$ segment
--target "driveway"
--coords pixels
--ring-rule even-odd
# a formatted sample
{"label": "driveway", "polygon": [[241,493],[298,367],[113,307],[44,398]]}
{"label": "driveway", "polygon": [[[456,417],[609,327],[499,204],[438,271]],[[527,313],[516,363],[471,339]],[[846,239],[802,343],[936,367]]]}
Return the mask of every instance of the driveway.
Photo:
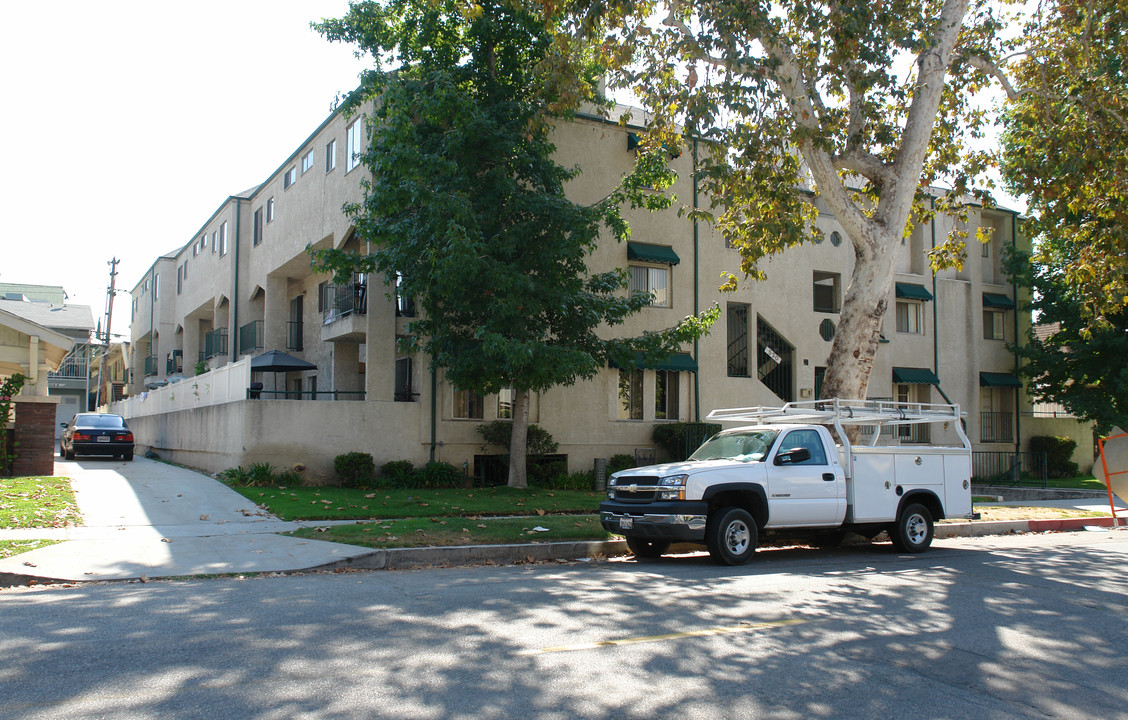
{"label": "driveway", "polygon": [[302,570],[369,553],[367,548],[276,535],[310,524],[282,521],[261,511],[252,502],[205,474],[138,457],[132,463],[109,459],[56,460],[55,475],[72,477],[72,486],[85,523],[80,527],[0,531],[0,539],[46,538],[63,542],[0,561],[0,577],[8,575],[79,581]]}

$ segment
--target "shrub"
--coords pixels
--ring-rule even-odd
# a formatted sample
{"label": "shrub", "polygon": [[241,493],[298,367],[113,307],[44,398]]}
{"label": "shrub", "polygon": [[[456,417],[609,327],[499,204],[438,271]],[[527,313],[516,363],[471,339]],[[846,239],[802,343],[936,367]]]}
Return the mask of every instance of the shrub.
{"label": "shrub", "polygon": [[567,474],[567,463],[565,459],[549,458],[535,458],[529,457],[526,466],[527,480],[530,485],[549,487],[555,487],[554,482],[557,478]]}
{"label": "shrub", "polygon": [[570,473],[565,473],[558,475],[548,483],[548,487],[558,490],[592,491],[594,487],[594,474],[593,470],[583,470]]}
{"label": "shrub", "polygon": [[339,455],[334,458],[334,468],[341,485],[345,487],[361,487],[371,484],[375,476],[375,465],[371,454],[357,451]]}
{"label": "shrub", "polygon": [[252,463],[247,470],[247,484],[256,487],[268,486],[273,484],[274,480],[274,468],[268,463]]}
{"label": "shrub", "polygon": [[418,488],[448,488],[461,487],[466,478],[461,471],[449,463],[435,461],[428,463],[414,474]]}
{"label": "shrub", "polygon": [[401,460],[387,462],[380,468],[380,477],[388,487],[405,488],[414,487],[414,481],[415,469],[411,461]]}
{"label": "shrub", "polygon": [[246,470],[240,466],[228,468],[218,473],[218,478],[226,484],[234,486],[245,486],[249,485],[249,476]]}
{"label": "shrub", "polygon": [[654,442],[658,445],[674,460],[684,460],[707,439],[721,430],[721,425],[709,423],[680,423],[662,423],[654,426],[653,437]]}
{"label": "shrub", "polygon": [[1076,441],[1065,437],[1043,436],[1030,437],[1029,444],[1030,451],[1038,453],[1043,451],[1046,455],[1047,476],[1051,478],[1064,478],[1073,477],[1078,474],[1078,465],[1071,460],[1073,453],[1076,448]]}
{"label": "shrub", "polygon": [[[512,434],[512,420],[497,420],[487,424],[478,425],[476,429],[484,440],[483,451],[487,450],[490,446],[498,446],[508,453],[510,446]],[[557,452],[559,445],[552,437],[550,433],[536,424],[530,423],[527,432],[527,452],[529,456],[553,454]]]}
{"label": "shrub", "polygon": [[275,484],[288,487],[296,487],[303,484],[303,476],[298,472],[291,470],[285,470],[276,474],[274,480]]}
{"label": "shrub", "polygon": [[612,456],[608,461],[607,470],[608,477],[615,472],[626,469],[636,467],[635,458],[629,454],[621,453]]}

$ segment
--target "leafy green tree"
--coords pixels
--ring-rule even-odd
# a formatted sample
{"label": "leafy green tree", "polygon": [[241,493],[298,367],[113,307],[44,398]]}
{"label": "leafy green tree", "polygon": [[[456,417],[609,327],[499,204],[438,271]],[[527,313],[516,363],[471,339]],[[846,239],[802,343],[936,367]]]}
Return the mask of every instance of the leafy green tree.
{"label": "leafy green tree", "polygon": [[454,387],[483,394],[514,388],[509,485],[524,488],[529,394],[593,377],[609,360],[630,367],[637,349],[650,358],[667,355],[705,332],[720,309],[686,319],[673,328],[635,338],[604,339],[599,330],[617,325],[651,301],[645,294],[629,295],[624,270],[590,274],[586,262],[605,227],[617,241],[629,232],[619,209],[631,188],[615,188],[604,201],[588,207],[568,200],[564,184],[580,172],[554,163],[550,132],[553,114],[574,104],[571,87],[540,71],[554,48],[553,26],[516,2],[495,1],[472,5],[446,0],[392,0],[351,4],[348,15],[316,26],[329,40],[351,42],[376,59],[377,67],[363,75],[363,86],[346,100],[346,112],[370,108],[369,144],[362,158],[373,178],[364,184],[364,202],[345,208],[371,249],[367,256],[330,250],[314,252],[316,265],[340,276],[358,271],[380,273],[404,295],[416,298],[422,312],[401,344],[405,352],[426,351]]}
{"label": "leafy green tree", "polygon": [[1078,249],[1073,242],[1046,242],[1038,254],[1048,262],[1032,264],[1029,257],[1017,257],[1011,261],[1011,269],[1021,284],[1033,288],[1035,300],[1033,306],[1040,327],[1031,330],[1018,352],[1026,362],[1021,370],[1036,397],[1046,402],[1061,404],[1077,417],[1093,421],[1099,430],[1106,431],[1114,426],[1128,427],[1128,313],[1128,307],[1106,313],[1104,323],[1090,325],[1081,296],[1086,291],[1071,280],[1066,270],[1076,264]]}
{"label": "leafy green tree", "polygon": [[1032,221],[1030,229],[1039,245],[1033,261],[1048,267],[1046,277],[1069,287],[1068,292],[1041,284],[1056,299],[1078,303],[1077,316],[1069,318],[1070,344],[1082,333],[1122,321],[1128,302],[1128,143],[1128,3],[1123,0],[1054,0],[1040,5],[1029,26],[1030,46],[1014,67],[1007,88],[1011,100],[1006,111],[1002,161],[1003,176],[1010,190],[1027,198]]}
{"label": "leafy green tree", "polygon": [[[714,223],[731,245],[741,250],[743,274],[760,280],[762,259],[816,238],[816,198],[835,216],[854,246],[855,259],[823,385],[823,395],[864,398],[893,282],[896,252],[911,220],[925,222],[932,211],[921,190],[944,179],[953,191],[936,203],[936,210],[964,214],[962,205],[989,159],[968,143],[980,137],[986,116],[971,99],[989,81],[991,60],[999,55],[998,31],[1005,21],[986,0],[906,0],[850,3],[819,1],[733,2],[729,0],[573,0],[576,36],[599,38],[612,85],[634,89],[649,112],[649,147],[677,144],[686,136],[703,140],[699,176],[713,203],[712,212],[695,214]],[[965,233],[956,232],[932,254],[934,267],[960,266],[966,256]],[[735,289],[739,279],[730,275],[726,288]]]}

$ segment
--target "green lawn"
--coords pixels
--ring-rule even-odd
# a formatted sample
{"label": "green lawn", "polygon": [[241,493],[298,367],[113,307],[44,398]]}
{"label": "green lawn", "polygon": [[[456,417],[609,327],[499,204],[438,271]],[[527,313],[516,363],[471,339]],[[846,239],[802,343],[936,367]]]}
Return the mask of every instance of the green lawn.
{"label": "green lawn", "polygon": [[79,524],[81,519],[68,477],[15,477],[11,478],[0,478],[0,528],[36,528],[59,527]]}
{"label": "green lawn", "polygon": [[376,548],[498,544],[579,540],[604,540],[615,537],[602,529],[597,515],[557,515],[546,516],[507,518],[413,518],[305,529],[294,532],[294,536]]}
{"label": "green lawn", "polygon": [[328,487],[302,487],[284,488],[234,487],[236,491],[281,518],[288,520],[362,519],[524,515],[531,516],[558,513],[592,513],[597,511],[599,502],[606,497],[601,493],[530,488],[522,490],[507,488],[381,490]]}
{"label": "green lawn", "polygon": [[1080,476],[1069,478],[1051,478],[1047,479],[1047,486],[1051,488],[1063,488],[1108,491],[1103,479],[1098,479],[1091,475]]}
{"label": "green lawn", "polygon": [[7,558],[61,542],[61,541],[41,539],[30,539],[28,540],[0,540],[0,559]]}

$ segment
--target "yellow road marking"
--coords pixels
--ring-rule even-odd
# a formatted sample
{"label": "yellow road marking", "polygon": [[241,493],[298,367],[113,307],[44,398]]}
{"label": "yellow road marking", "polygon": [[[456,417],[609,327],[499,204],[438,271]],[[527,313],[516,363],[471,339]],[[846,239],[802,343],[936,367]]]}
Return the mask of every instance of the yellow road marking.
{"label": "yellow road marking", "polygon": [[526,651],[520,654],[531,655],[564,652],[643,643],[658,642],[678,639],[738,633],[805,623],[805,619],[786,619],[782,620],[732,626],[726,626],[658,635],[618,639],[572,645],[552,647]]}

